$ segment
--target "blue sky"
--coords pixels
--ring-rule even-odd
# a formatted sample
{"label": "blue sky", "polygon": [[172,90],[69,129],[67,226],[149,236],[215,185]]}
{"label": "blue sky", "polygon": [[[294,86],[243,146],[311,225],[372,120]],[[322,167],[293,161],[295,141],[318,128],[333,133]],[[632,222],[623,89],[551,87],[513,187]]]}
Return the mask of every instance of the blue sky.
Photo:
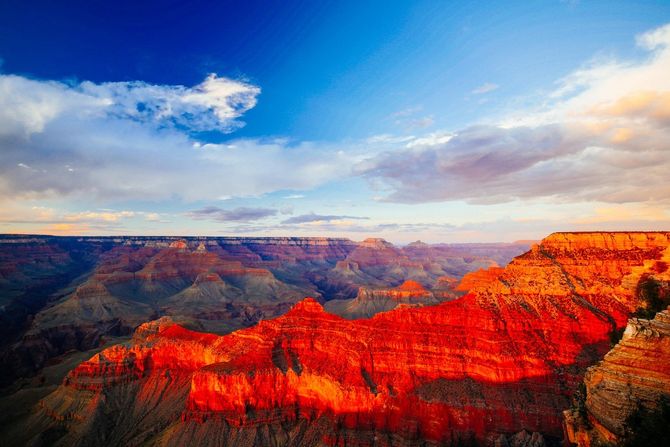
{"label": "blue sky", "polygon": [[203,1],[89,2],[4,2],[0,7],[0,117],[1,231],[65,234],[247,234],[270,235],[381,236],[396,242],[536,239],[554,230],[667,228],[670,220],[664,169],[669,162],[667,61],[669,2],[557,1],[525,2],[293,2],[281,1],[207,2]]}

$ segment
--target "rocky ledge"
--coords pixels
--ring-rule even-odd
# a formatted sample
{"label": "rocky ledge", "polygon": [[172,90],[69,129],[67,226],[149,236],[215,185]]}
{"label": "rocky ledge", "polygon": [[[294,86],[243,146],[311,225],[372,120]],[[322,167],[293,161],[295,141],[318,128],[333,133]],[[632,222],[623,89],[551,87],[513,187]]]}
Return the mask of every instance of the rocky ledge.
{"label": "rocky ledge", "polygon": [[585,400],[578,403],[578,409],[567,410],[564,414],[566,434],[569,441],[581,447],[590,447],[609,442],[617,444],[625,440],[636,429],[629,424],[635,414],[652,414],[659,410],[659,406],[663,401],[670,402],[670,308],[656,314],[653,320],[634,318],[629,321],[621,340],[604,358],[599,364],[588,369],[584,379],[585,389]]}

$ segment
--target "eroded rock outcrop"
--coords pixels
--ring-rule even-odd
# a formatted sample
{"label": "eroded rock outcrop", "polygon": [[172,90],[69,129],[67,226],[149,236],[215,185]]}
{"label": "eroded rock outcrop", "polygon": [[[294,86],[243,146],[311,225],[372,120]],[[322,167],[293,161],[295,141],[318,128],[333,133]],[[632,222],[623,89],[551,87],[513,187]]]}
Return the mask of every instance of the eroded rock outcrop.
{"label": "eroded rock outcrop", "polygon": [[380,288],[360,287],[355,298],[347,300],[330,300],[324,305],[327,311],[346,318],[369,318],[380,312],[385,312],[401,306],[408,306],[412,307],[437,304],[444,301],[457,298],[457,294],[454,290],[455,281],[449,281],[445,280],[438,282],[437,288],[429,290],[417,281],[408,280],[393,288]]}
{"label": "eroded rock outcrop", "polygon": [[[181,445],[196,442],[203,445],[267,444],[292,445],[412,445],[417,442],[446,446],[474,440],[488,445],[524,430],[555,441],[562,436],[562,413],[587,367],[607,352],[611,330],[624,326],[630,312],[638,306],[636,284],[669,257],[670,233],[589,233],[552,235],[528,253],[518,257],[496,277],[461,298],[434,306],[395,309],[365,320],[346,320],[326,312],[319,303],[309,298],[295,305],[286,315],[225,336],[197,333],[164,320],[140,331],[133,342],[106,350],[72,371],[62,386],[45,400],[29,424],[36,432],[61,427],[60,445],[75,445],[103,438],[110,445],[135,444]],[[150,430],[143,418],[147,405],[154,405],[154,419]],[[119,415],[104,409],[122,405],[125,401],[131,409]],[[172,407],[165,409],[156,395],[164,396]],[[130,402],[129,392],[141,397]]]}
{"label": "eroded rock outcrop", "polygon": [[325,301],[337,298],[354,298],[359,288],[388,289],[407,279],[420,278],[435,294],[442,286],[434,283],[447,274],[460,278],[465,272],[491,264],[493,258],[507,261],[524,250],[520,244],[415,245],[400,248],[380,239],[358,243],[344,238],[258,237],[69,237],[0,235],[0,384],[7,385],[17,378],[35,375],[50,359],[72,350],[86,350],[98,347],[108,338],[129,335],[140,323],[164,315],[181,316],[191,327],[219,333],[226,333],[284,313],[307,294]]}
{"label": "eroded rock outcrop", "polygon": [[655,318],[651,320],[635,318],[631,319],[624,332],[621,340],[604,358],[598,365],[589,368],[584,379],[586,395],[582,410],[573,409],[565,412],[566,435],[569,441],[581,447],[588,447],[608,442],[617,443],[625,440],[637,427],[630,426],[630,417],[636,412],[650,414],[660,410],[659,405],[664,401],[670,404],[670,309],[656,314]]}

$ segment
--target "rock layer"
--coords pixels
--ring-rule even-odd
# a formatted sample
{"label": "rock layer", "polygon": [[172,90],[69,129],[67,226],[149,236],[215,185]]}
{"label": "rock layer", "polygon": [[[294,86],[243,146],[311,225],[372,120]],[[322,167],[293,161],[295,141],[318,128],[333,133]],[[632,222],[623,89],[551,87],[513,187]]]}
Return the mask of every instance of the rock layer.
{"label": "rock layer", "polygon": [[380,288],[360,287],[356,298],[348,300],[330,300],[325,305],[325,309],[330,312],[346,318],[369,318],[380,312],[392,310],[400,306],[420,306],[437,304],[441,302],[457,298],[459,296],[454,290],[455,282],[442,279],[434,289],[427,289],[421,284],[411,279],[394,288]]}
{"label": "rock layer", "polygon": [[[610,331],[624,325],[630,312],[637,307],[636,284],[670,257],[670,233],[589,233],[585,234],[554,234],[514,261],[497,276],[461,298],[434,306],[395,309],[365,320],[346,320],[328,313],[313,299],[302,300],[285,315],[224,336],[193,332],[164,319],[141,327],[132,343],[107,349],[73,370],[61,387],[46,399],[30,424],[38,432],[61,427],[60,445],[76,445],[103,439],[121,444],[160,444],[245,445],[276,443],[280,445],[409,445],[420,442],[445,446],[473,440],[489,444],[524,430],[555,440],[562,436],[562,414],[585,369],[608,350]],[[145,406],[157,401],[157,392],[171,403],[170,410],[156,402],[155,414],[161,415],[150,433],[139,415],[146,414]],[[129,393],[138,393],[131,410],[112,417],[106,408],[129,401]],[[91,427],[107,427],[101,432],[91,431]],[[176,418],[174,405],[178,405],[180,416]]]}
{"label": "rock layer", "polygon": [[623,338],[605,357],[598,365],[589,368],[584,380],[586,392],[585,407],[583,414],[575,410],[569,410],[565,412],[566,433],[569,440],[581,447],[588,447],[604,442],[621,442],[627,434],[627,422],[628,418],[635,412],[641,410],[649,412],[657,411],[661,399],[670,399],[670,309],[657,313],[653,320],[632,318],[623,333]]}

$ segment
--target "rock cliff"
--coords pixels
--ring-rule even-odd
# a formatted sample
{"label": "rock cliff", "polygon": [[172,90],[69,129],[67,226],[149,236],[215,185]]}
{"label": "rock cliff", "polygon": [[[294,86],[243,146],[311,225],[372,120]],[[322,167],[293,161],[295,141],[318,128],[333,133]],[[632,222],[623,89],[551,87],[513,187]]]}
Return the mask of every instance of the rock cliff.
{"label": "rock cliff", "polygon": [[[637,428],[631,419],[636,413],[649,415],[662,410],[658,407],[664,402],[670,403],[670,309],[656,314],[655,318],[651,320],[632,318],[624,331],[622,340],[599,363],[587,370],[584,380],[586,394],[582,409],[567,410],[564,415],[565,419],[566,434],[569,441],[583,447],[595,446],[604,443],[619,443],[634,435]],[[662,436],[662,433],[649,433],[650,436]]]}
{"label": "rock cliff", "polygon": [[527,248],[522,244],[413,244],[407,247],[397,247],[380,239],[358,242],[340,238],[260,237],[69,237],[0,235],[0,387],[11,385],[17,390],[30,377],[40,377],[42,368],[62,355],[98,348],[114,339],[128,336],[142,322],[168,315],[193,328],[223,334],[283,314],[296,302],[308,295],[326,301],[337,298],[354,298],[359,289],[393,289],[408,279],[418,279],[435,294],[451,293],[451,287],[439,278],[450,276],[459,279],[466,272],[498,262],[506,262]]}
{"label": "rock cliff", "polygon": [[454,290],[455,281],[448,281],[443,277],[442,281],[438,281],[436,289],[427,290],[421,283],[411,280],[407,280],[397,287],[393,288],[380,288],[360,287],[356,298],[345,300],[330,300],[325,305],[325,309],[330,312],[346,318],[369,318],[380,312],[388,311],[401,306],[417,306],[430,305],[457,298],[457,294]]}
{"label": "rock cliff", "polygon": [[165,320],[142,326],[131,343],[107,349],[73,370],[60,388],[46,398],[31,419],[16,427],[15,438],[59,434],[56,445],[83,445],[104,441],[109,445],[146,444],[165,445],[256,445],[263,444],[292,445],[453,445],[474,441],[490,445],[512,439],[523,430],[541,435],[520,435],[520,439],[556,441],[562,437],[562,413],[587,368],[608,351],[610,332],[624,326],[630,313],[640,305],[636,287],[643,277],[659,270],[670,254],[670,233],[583,233],[551,235],[525,254],[516,258],[493,279],[483,282],[463,297],[433,306],[400,308],[361,320],[346,320],[326,312],[313,298],[300,301],[285,315],[224,336],[194,332]]}

